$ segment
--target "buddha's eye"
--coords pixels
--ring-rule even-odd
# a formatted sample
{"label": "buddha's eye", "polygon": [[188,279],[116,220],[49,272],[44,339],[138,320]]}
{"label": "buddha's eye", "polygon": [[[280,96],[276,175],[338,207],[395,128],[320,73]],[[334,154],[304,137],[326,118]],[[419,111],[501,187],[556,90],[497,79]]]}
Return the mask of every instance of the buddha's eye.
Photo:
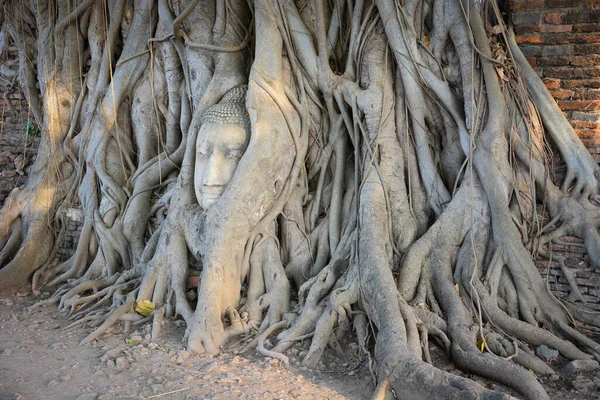
{"label": "buddha's eye", "polygon": [[197,151],[197,155],[198,155],[202,157],[206,157],[208,154],[208,150],[205,148],[198,148]]}

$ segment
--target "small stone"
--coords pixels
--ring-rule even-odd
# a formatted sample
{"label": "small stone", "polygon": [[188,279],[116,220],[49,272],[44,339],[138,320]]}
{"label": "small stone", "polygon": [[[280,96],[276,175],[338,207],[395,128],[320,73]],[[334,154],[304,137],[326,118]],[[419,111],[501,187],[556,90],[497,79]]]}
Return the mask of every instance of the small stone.
{"label": "small stone", "polygon": [[137,342],[141,342],[143,339],[141,335],[132,335],[131,337],[132,341]]}
{"label": "small stone", "polygon": [[[17,346],[18,344],[18,342],[6,341],[0,343],[0,351],[3,351],[7,349],[11,349]],[[0,327],[0,330],[4,330],[4,327]]]}
{"label": "small stone", "polygon": [[121,396],[115,397],[115,400],[144,400],[144,397],[140,396],[132,395],[129,395],[125,396]]}
{"label": "small stone", "polygon": [[154,394],[157,394],[165,390],[162,384],[155,384],[151,386],[152,390]]}
{"label": "small stone", "polygon": [[181,350],[177,352],[177,357],[176,361],[179,365],[180,364],[184,362],[190,358],[192,354],[191,352],[185,350]]}
{"label": "small stone", "polygon": [[109,350],[101,357],[101,362],[105,362],[109,360],[113,360],[120,356],[123,352],[122,349],[118,348],[114,348]]}
{"label": "small stone", "polygon": [[115,364],[118,369],[124,369],[128,368],[130,364],[126,357],[119,357],[115,360]]}
{"label": "small stone", "polygon": [[291,356],[295,356],[298,355],[299,351],[297,348],[292,347],[292,348],[288,350],[288,352]]}
{"label": "small stone", "polygon": [[567,364],[564,368],[564,372],[569,373],[577,373],[587,371],[592,371],[596,370],[600,368],[600,366],[597,361],[593,360],[574,360]]}
{"label": "small stone", "polygon": [[536,355],[540,358],[545,361],[551,361],[559,357],[559,352],[544,345],[543,345],[536,347]]}
{"label": "small stone", "polygon": [[593,381],[589,379],[582,376],[580,376],[571,382],[572,386],[578,391],[583,392],[588,392],[593,390],[595,385]]}
{"label": "small stone", "polygon": [[97,400],[113,400],[116,398],[111,394],[104,394],[100,396],[99,396]]}
{"label": "small stone", "polygon": [[191,301],[196,300],[197,296],[197,292],[194,290],[189,290],[186,294],[187,299]]}
{"label": "small stone", "polygon": [[83,394],[76,398],[76,400],[97,400],[95,399],[99,396],[98,395],[97,393],[85,393],[87,394]]}
{"label": "small stone", "polygon": [[1,304],[7,307],[13,306],[14,303],[9,299],[5,298],[6,299],[0,299],[0,304]]}
{"label": "small stone", "polygon": [[106,365],[110,368],[112,368],[116,366],[115,361],[109,359],[109,360],[106,361]]}
{"label": "small stone", "polygon": [[204,367],[204,372],[207,373],[211,372],[217,369],[218,367],[218,366],[216,362],[212,362],[208,364]]}
{"label": "small stone", "polygon": [[10,356],[13,352],[13,350],[11,349],[6,349],[3,353],[3,355],[8,356]]}

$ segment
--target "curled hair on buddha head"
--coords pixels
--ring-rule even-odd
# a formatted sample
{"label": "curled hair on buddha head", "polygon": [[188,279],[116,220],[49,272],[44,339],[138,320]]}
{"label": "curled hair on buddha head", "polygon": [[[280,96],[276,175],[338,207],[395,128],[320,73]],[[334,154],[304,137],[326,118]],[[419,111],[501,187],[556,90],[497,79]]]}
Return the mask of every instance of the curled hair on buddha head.
{"label": "curled hair on buddha head", "polygon": [[245,105],[247,89],[247,85],[240,85],[233,88],[226,93],[219,102],[207,109],[201,118],[201,124],[207,122],[217,124],[243,124],[246,129],[250,130],[250,122]]}

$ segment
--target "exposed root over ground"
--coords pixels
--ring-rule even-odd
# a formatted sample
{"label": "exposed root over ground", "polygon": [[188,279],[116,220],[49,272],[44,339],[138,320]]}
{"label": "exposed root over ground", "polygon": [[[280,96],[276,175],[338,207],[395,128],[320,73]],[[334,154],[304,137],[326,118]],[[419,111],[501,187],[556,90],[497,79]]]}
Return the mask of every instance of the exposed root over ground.
{"label": "exposed root over ground", "polygon": [[[54,7],[21,8],[9,0],[4,23],[15,44],[21,40],[20,25],[37,38],[37,73],[43,103],[41,156],[28,183],[10,196],[0,214],[0,289],[32,278],[34,294],[53,286],[54,294],[37,305],[55,304],[76,325],[96,328],[81,343],[91,343],[120,322],[128,328],[152,323],[152,336],[159,337],[163,320],[177,316],[185,320],[187,345],[192,352],[217,354],[232,343],[288,364],[286,352],[307,338],[312,342],[301,363],[309,368],[318,365],[327,347],[343,352],[342,343],[352,337],[378,383],[378,394],[420,398],[503,398],[508,396],[433,365],[431,348],[439,346],[457,368],[508,386],[527,399],[549,398],[537,377],[556,373],[530,347],[547,345],[569,360],[600,360],[600,345],[580,332],[600,329],[600,316],[585,309],[571,270],[549,250],[565,234],[582,238],[593,268],[600,265],[599,169],[517,46],[505,11],[495,0],[317,1],[267,0],[168,1],[99,2],[59,0]],[[51,233],[60,232],[62,210],[77,198],[84,215],[82,234],[73,258],[53,266]],[[572,288],[568,300],[553,297],[533,261],[538,255],[559,262]],[[563,183],[550,180],[547,139],[555,144],[568,169]],[[31,64],[20,67],[23,82],[33,91]],[[25,61],[29,48],[17,45]]]}

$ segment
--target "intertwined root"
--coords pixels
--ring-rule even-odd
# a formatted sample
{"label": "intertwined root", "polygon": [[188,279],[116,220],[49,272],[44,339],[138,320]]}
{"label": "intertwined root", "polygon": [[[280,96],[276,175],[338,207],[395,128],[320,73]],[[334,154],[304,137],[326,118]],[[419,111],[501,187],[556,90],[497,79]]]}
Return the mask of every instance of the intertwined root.
{"label": "intertwined root", "polygon": [[[44,107],[36,107],[45,135],[34,179],[11,195],[0,215],[0,288],[32,278],[36,296],[44,286],[58,287],[52,296],[37,305],[53,304],[72,321],[69,328],[83,324],[96,328],[82,343],[97,340],[114,325],[133,326],[152,322],[152,337],[158,337],[163,320],[181,316],[187,325],[188,347],[196,352],[217,353],[232,341],[288,364],[287,350],[299,341],[312,340],[302,365],[317,366],[328,347],[339,350],[342,340],[355,340],[378,380],[377,398],[496,398],[508,397],[432,366],[431,345],[438,345],[457,368],[507,384],[529,399],[548,398],[534,375],[553,375],[555,371],[531,352],[530,346],[547,345],[569,360],[599,358],[598,345],[573,326],[600,326],[599,316],[584,310],[572,270],[547,248],[567,234],[583,238],[593,268],[600,266],[599,170],[518,48],[496,2],[433,0],[304,2],[276,0],[192,2],[120,0],[107,9],[97,2],[84,2],[73,11],[59,4],[57,17],[40,1],[30,28],[18,49],[26,60],[29,53],[22,43],[34,43],[32,35],[54,30],[56,43],[40,38],[40,69],[57,79],[41,79]],[[246,106],[251,124],[250,142],[222,196],[214,205],[202,210],[194,194],[196,141],[204,112],[239,85],[248,85]],[[82,233],[73,258],[58,264],[45,263],[52,254],[52,226],[76,193],[84,213]],[[572,290],[566,302],[553,298],[534,263],[531,253],[559,262]],[[568,173],[560,188],[549,179],[543,129],[556,142]],[[185,282],[198,262],[201,266],[196,302]],[[11,23],[19,20],[19,10],[10,2]],[[47,49],[65,53],[55,61]],[[542,213],[551,221],[541,228]]]}

